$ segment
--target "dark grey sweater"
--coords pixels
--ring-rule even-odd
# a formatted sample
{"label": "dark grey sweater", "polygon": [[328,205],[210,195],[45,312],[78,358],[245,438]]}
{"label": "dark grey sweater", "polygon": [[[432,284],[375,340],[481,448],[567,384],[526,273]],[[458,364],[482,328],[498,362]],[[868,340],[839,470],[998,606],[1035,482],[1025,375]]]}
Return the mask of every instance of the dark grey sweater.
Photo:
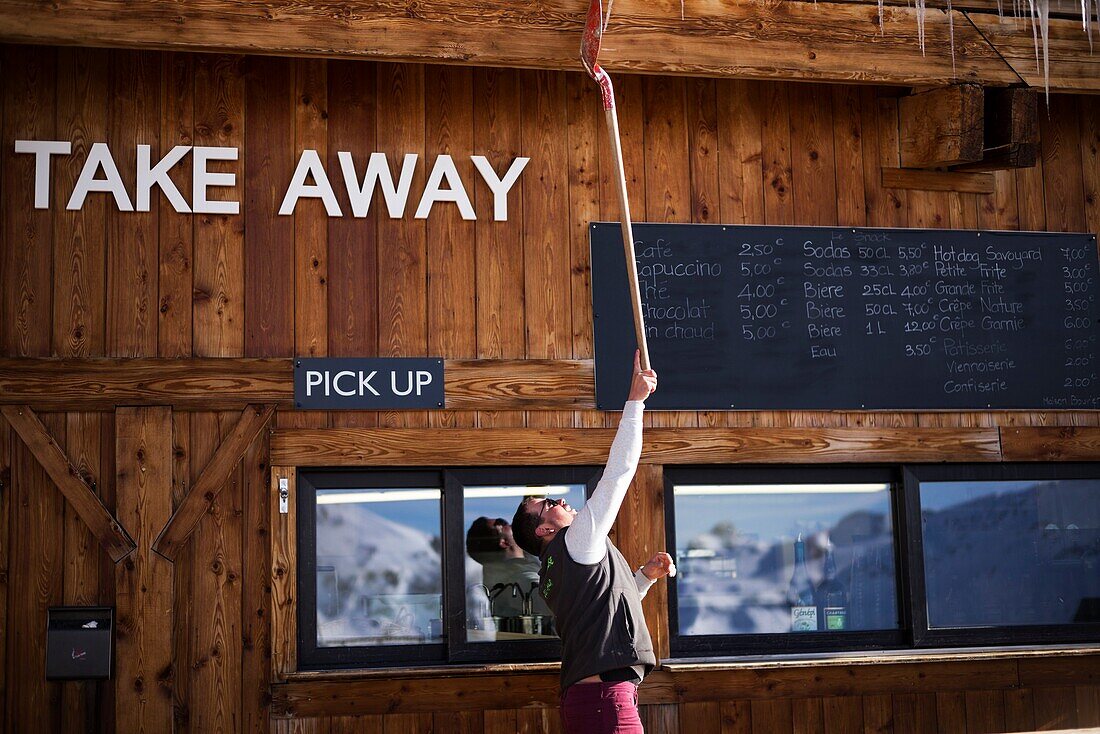
{"label": "dark grey sweater", "polygon": [[606,538],[607,551],[602,560],[592,564],[582,564],[572,559],[566,549],[567,526],[544,549],[541,558],[539,591],[553,613],[563,647],[561,678],[561,690],[584,678],[617,668],[632,666],[644,677],[656,664],[653,646],[642,612],[641,598],[634,572],[617,548]]}

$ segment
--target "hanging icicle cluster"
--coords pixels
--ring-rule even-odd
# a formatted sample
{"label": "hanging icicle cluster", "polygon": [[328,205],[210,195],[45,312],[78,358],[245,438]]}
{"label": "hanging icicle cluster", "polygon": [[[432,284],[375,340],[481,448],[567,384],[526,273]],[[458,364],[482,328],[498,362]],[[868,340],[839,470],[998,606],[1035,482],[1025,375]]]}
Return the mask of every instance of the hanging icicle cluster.
{"label": "hanging icicle cluster", "polygon": [[[1022,4],[1023,0],[1013,0],[1013,17],[1019,20],[1025,11],[1031,23],[1035,51],[1037,72],[1043,76],[1046,96],[1049,103],[1049,28],[1050,0],[1026,0],[1027,6],[1026,11]],[[1093,50],[1092,29],[1094,24],[1100,30],[1100,0],[1079,0],[1083,28],[1089,39],[1090,54]],[[922,53],[925,53],[925,16],[927,11],[926,0],[913,0],[915,5],[919,47]],[[948,18],[953,76],[955,72],[955,50],[952,5],[952,0],[945,0]],[[878,0],[878,6],[880,33],[885,33],[884,24],[884,0]],[[1003,0],[997,0],[998,17],[1004,18]]]}

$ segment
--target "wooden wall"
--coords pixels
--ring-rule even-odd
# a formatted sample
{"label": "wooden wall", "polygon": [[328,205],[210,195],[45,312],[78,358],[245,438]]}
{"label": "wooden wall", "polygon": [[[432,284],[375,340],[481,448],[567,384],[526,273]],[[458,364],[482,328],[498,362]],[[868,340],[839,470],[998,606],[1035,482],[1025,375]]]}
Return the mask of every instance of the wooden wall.
{"label": "wooden wall", "polygon": [[[2,48],[2,148],[0,158],[0,351],[4,357],[243,357],[331,355],[520,359],[592,358],[586,223],[618,216],[598,95],[583,74],[334,61],[9,46]],[[1043,154],[1037,168],[997,174],[993,195],[882,189],[879,168],[897,165],[896,103],[888,89],[623,75],[617,79],[625,161],[636,220],[656,221],[1100,231],[1100,98],[1054,96],[1040,114]],[[173,597],[172,660],[126,679],[127,689],[43,682],[44,608],[58,604],[117,604],[142,568],[112,564],[8,424],[0,419],[0,705],[5,731],[82,731],[88,719],[114,731],[117,695],[170,709],[178,731],[268,731],[270,673],[268,460],[263,441],[251,448],[174,564],[152,558],[153,577]],[[1082,681],[951,691],[653,705],[645,708],[651,731],[963,731],[974,732],[1100,724],[1100,685],[1094,671]],[[59,445],[134,536],[159,530],[155,519],[179,502],[231,427],[237,413],[120,410],[84,412],[41,415]],[[104,194],[93,194],[78,213],[63,209],[91,142],[108,142],[132,194],[135,145],[151,144],[155,160],[175,144],[237,146],[238,216],[176,214],[161,198],[149,213],[119,213]],[[316,199],[300,202],[294,218],[275,215],[299,152],[317,149],[337,183],[336,151],[422,155],[406,220],[377,217],[329,219]],[[840,413],[792,411],[751,413],[691,412],[647,415],[650,424],[671,427],[1097,425],[1096,413]],[[278,427],[604,427],[617,417],[590,410],[351,413],[279,412]],[[509,200],[510,221],[491,222],[492,198],[480,179],[471,189],[479,221],[467,222],[443,204],[425,221],[410,218],[428,158],[452,152],[468,185],[476,179],[467,156],[484,153],[500,171],[518,154],[532,159]],[[557,712],[540,708],[277,721],[274,731],[553,731]],[[33,156],[14,154],[14,139],[70,139],[75,154],[54,164],[51,210],[32,209]],[[134,487],[127,448],[136,428],[172,442],[161,484]],[[172,173],[182,192],[190,192],[189,158]],[[140,644],[122,618],[119,633],[140,653]]]}

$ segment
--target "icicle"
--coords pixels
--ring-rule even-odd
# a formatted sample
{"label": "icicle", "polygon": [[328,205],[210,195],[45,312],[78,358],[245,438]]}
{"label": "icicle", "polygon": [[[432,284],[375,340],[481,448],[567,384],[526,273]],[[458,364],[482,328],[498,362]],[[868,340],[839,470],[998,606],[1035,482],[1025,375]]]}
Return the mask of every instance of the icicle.
{"label": "icicle", "polygon": [[925,0],[916,0],[918,36],[920,49],[923,55],[925,55]]}
{"label": "icicle", "polygon": [[681,21],[685,21],[685,8],[684,6],[685,0],[681,0]]}
{"label": "icicle", "polygon": [[1039,18],[1042,40],[1043,72],[1045,95],[1049,111],[1049,0],[1037,0],[1040,12]]}
{"label": "icicle", "polygon": [[950,49],[952,64],[952,76],[954,80],[957,77],[956,70],[956,63],[953,24],[953,16],[951,0],[947,0],[947,12],[949,24]]}
{"label": "icicle", "polygon": [[[884,0],[878,0],[878,16],[880,28],[880,35],[884,35]],[[1096,1],[1100,2],[1100,0]]]}
{"label": "icicle", "polygon": [[1037,12],[1035,5],[1035,0],[1027,0],[1028,4],[1030,20],[1033,33],[1033,45],[1035,50],[1036,72],[1037,74],[1041,73],[1039,53],[1039,45],[1036,21]]}

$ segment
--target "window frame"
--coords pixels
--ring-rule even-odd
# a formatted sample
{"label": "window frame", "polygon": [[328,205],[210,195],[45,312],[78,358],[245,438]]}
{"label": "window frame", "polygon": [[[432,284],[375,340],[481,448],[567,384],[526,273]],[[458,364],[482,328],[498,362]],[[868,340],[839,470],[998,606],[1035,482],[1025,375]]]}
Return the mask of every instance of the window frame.
{"label": "window frame", "polygon": [[906,565],[910,573],[910,613],[913,623],[914,647],[999,646],[1026,644],[1082,643],[1100,639],[1100,624],[1026,625],[1007,625],[955,628],[931,628],[928,623],[927,592],[925,581],[924,548],[920,499],[920,483],[926,481],[1002,481],[1060,479],[1091,479],[1100,481],[1100,465],[1080,463],[990,463],[986,464],[939,465],[917,464],[903,466],[903,479],[905,486],[907,532],[911,540],[907,545]]}
{"label": "window frame", "polygon": [[[377,468],[300,468],[296,470],[295,523],[298,553],[295,586],[297,593],[297,641],[299,671],[328,671],[337,669],[436,666],[477,663],[518,662],[536,663],[560,660],[561,652],[560,640],[514,640],[498,642],[468,642],[466,635],[464,491],[467,486],[506,484],[538,486],[545,484],[581,484],[589,498],[603,473],[603,466],[535,466]],[[413,645],[322,647],[317,645],[317,591],[316,494],[318,489],[367,488],[431,487],[440,489],[440,519],[443,632],[442,642]]]}
{"label": "window frame", "polygon": [[[443,547],[441,553],[445,555],[443,478],[439,469],[384,469],[368,471],[316,469],[297,470],[296,520],[298,544],[298,560],[296,586],[298,598],[297,623],[298,670],[313,671],[347,668],[442,664],[446,662],[446,642],[415,645],[400,645],[321,647],[317,645],[317,593],[316,494],[318,489],[385,488],[411,488],[438,487],[441,493],[440,506],[440,535]],[[446,582],[441,566],[442,592],[445,600]]]}
{"label": "window frame", "polygon": [[675,484],[784,483],[888,482],[891,486],[890,499],[894,540],[895,596],[899,627],[891,630],[836,632],[819,632],[815,634],[775,633],[720,635],[683,635],[679,633],[678,579],[668,578],[668,616],[670,649],[672,657],[717,657],[901,649],[908,646],[909,610],[903,594],[902,550],[898,532],[901,527],[902,479],[898,466],[865,464],[857,465],[806,465],[793,466],[743,465],[710,466],[670,466],[665,468],[665,547],[675,549]]}

